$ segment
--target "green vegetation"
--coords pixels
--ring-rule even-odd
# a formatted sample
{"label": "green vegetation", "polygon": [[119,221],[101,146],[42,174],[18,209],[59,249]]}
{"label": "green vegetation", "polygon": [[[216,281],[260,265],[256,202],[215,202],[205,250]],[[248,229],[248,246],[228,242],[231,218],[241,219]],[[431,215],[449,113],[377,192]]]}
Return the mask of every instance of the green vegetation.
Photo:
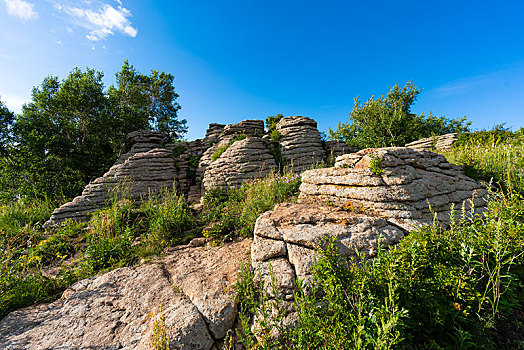
{"label": "green vegetation", "polygon": [[379,157],[381,156],[373,155],[371,156],[371,160],[369,168],[375,175],[379,175],[383,173],[383,171],[381,168],[380,164],[382,159]]}
{"label": "green vegetation", "polygon": [[84,71],[76,68],[63,81],[53,75],[45,78],[41,85],[33,88],[32,101],[24,106],[21,114],[15,116],[0,102],[0,201],[9,202],[17,197],[62,199],[77,196],[88,182],[101,175],[114,163],[126,134],[132,131],[144,129],[156,129],[165,133],[169,141],[177,140],[186,130],[185,120],[179,120],[177,114],[180,107],[176,102],[178,96],[174,90],[172,75],[155,71],[148,75],[139,74],[126,60],[121,71],[116,74],[117,84],[106,91],[102,79],[104,74],[89,68]]}
{"label": "green vegetation", "polygon": [[265,121],[268,132],[272,141],[276,143],[280,142],[281,136],[280,132],[276,130],[276,126],[280,120],[284,117],[282,114],[278,114],[275,116],[268,116]]}
{"label": "green vegetation", "polygon": [[0,317],[15,309],[57,297],[59,292],[77,280],[111,269],[136,263],[139,259],[160,254],[165,247],[187,242],[199,232],[197,220],[184,199],[171,190],[157,195],[152,195],[138,207],[133,206],[131,201],[124,196],[113,200],[109,207],[96,212],[87,223],[67,222],[63,225],[50,231],[43,230],[41,226],[49,217],[55,205],[48,201],[18,202],[0,208],[0,249],[2,253],[0,263]]}
{"label": "green vegetation", "polygon": [[454,132],[467,132],[470,123],[466,123],[465,118],[450,120],[444,117],[433,116],[431,112],[428,116],[411,113],[411,107],[421,90],[416,87],[412,82],[408,82],[402,89],[396,84],[388,93],[376,99],[373,96],[363,104],[356,97],[353,109],[349,114],[351,121],[339,124],[336,130],[329,129],[330,138],[343,140],[349,145],[359,149],[377,147],[402,146],[408,143],[422,138]]}
{"label": "green vegetation", "polygon": [[483,131],[464,135],[460,135],[457,146],[451,151],[443,153],[451,162],[462,165],[467,175],[476,179],[484,180],[489,182],[493,178],[493,184],[506,190],[524,194],[524,131],[512,132],[495,128],[494,130],[488,131]]}
{"label": "green vegetation", "polygon": [[248,237],[252,235],[257,217],[264,212],[273,208],[278,203],[295,200],[301,180],[299,175],[288,172],[283,175],[272,173],[265,178],[244,184],[238,189],[231,189],[227,190],[215,189],[207,192],[204,197],[204,208],[201,217],[203,221],[209,223],[207,228],[203,232],[206,237],[212,238],[217,242],[227,241],[237,237]]}

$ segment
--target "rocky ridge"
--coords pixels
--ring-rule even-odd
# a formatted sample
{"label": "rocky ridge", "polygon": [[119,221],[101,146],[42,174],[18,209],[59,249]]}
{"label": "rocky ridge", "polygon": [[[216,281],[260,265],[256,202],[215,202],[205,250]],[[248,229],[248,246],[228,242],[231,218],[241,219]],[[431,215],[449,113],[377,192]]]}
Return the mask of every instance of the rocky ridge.
{"label": "rocky ridge", "polygon": [[80,196],[76,197],[71,201],[54,210],[49,220],[45,223],[44,227],[50,227],[68,219],[77,220],[85,220],[94,211],[107,205],[113,195],[121,193],[128,193],[130,199],[137,203],[147,198],[150,193],[157,193],[166,189],[172,189],[177,176],[172,152],[165,149],[156,148],[149,151],[132,155],[122,163],[118,163],[110,168],[104,175],[88,184]]}
{"label": "rocky ridge", "polygon": [[293,171],[299,172],[312,167],[326,160],[327,157],[326,152],[323,148],[320,134],[317,128],[317,123],[311,118],[296,116],[283,118],[277,123],[276,130],[281,134],[280,144],[282,160],[284,164],[292,167]]}

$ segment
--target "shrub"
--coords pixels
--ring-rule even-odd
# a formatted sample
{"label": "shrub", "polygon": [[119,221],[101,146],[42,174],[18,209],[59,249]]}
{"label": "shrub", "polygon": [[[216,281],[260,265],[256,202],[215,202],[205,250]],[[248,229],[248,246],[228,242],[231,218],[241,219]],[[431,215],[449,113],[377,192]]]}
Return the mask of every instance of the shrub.
{"label": "shrub", "polygon": [[196,228],[198,223],[183,195],[179,195],[174,191],[166,190],[157,195],[150,195],[148,200],[141,205],[140,210],[145,217],[147,224],[146,232],[143,235],[144,240],[143,244],[156,247],[157,252],[165,247],[169,245],[175,245],[188,240],[193,237],[192,230]]}
{"label": "shrub", "polygon": [[201,219],[208,227],[204,232],[205,236],[214,239],[218,242],[231,240],[236,237],[247,237],[252,235],[257,217],[265,211],[273,209],[275,204],[287,201],[293,201],[298,192],[300,181],[299,175],[288,172],[283,175],[272,173],[265,178],[245,183],[238,189],[221,190],[217,188],[207,192],[204,197],[204,208]]}
{"label": "shrub", "polygon": [[[522,324],[510,317],[513,311],[522,310],[524,303],[524,276],[523,272],[524,252],[524,202],[519,194],[495,194],[485,216],[471,219],[466,215],[452,215],[453,219],[449,230],[442,230],[437,224],[414,231],[390,251],[379,250],[374,260],[364,261],[359,254],[352,258],[341,258],[333,241],[328,241],[320,251],[318,263],[311,269],[314,282],[312,292],[306,294],[298,280],[295,302],[299,322],[297,327],[284,333],[284,337],[267,348],[322,349],[420,349],[517,348],[519,339],[505,337],[499,333],[512,322],[516,333],[522,332]],[[260,317],[269,311],[263,308],[266,292],[254,282],[252,270],[243,271],[237,285],[240,315],[244,336],[242,342],[252,348],[264,344],[257,344],[247,325],[256,313]],[[278,327],[278,321],[271,326]]]}
{"label": "shrub", "polygon": [[502,137],[498,138],[495,133],[489,133],[487,137],[485,132],[471,134],[467,137],[468,142],[460,143],[450,151],[443,153],[450,162],[462,165],[467,175],[479,180],[491,181],[498,186],[506,190],[511,190],[519,193],[524,194],[524,136],[522,133],[513,133],[511,137],[505,131]]}
{"label": "shrub", "polygon": [[349,145],[360,149],[364,148],[396,146],[402,146],[412,141],[427,137],[453,132],[462,132],[467,131],[470,123],[466,123],[465,118],[450,120],[444,117],[436,117],[431,113],[427,116],[411,113],[411,107],[421,90],[416,87],[412,82],[408,82],[402,89],[396,84],[388,93],[376,99],[373,96],[363,104],[356,97],[353,109],[349,114],[351,120],[347,123],[339,123],[335,131],[329,129],[330,138],[343,140]]}

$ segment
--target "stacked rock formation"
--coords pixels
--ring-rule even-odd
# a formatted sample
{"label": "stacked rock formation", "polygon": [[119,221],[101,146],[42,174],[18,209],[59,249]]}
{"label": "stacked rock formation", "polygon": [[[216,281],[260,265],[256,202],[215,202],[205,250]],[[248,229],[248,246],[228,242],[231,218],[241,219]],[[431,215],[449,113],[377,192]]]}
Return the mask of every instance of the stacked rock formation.
{"label": "stacked rock formation", "polygon": [[80,196],[76,197],[71,201],[54,210],[49,220],[45,223],[44,227],[50,227],[68,219],[81,220],[87,219],[89,214],[107,205],[112,195],[119,194],[114,191],[123,191],[132,201],[139,202],[150,193],[156,193],[164,189],[172,189],[176,178],[176,171],[172,151],[157,148],[146,152],[133,155],[122,163],[112,166],[108,172],[87,185]]}
{"label": "stacked rock formation", "polygon": [[452,133],[428,138],[421,139],[407,144],[404,146],[420,151],[424,150],[429,151],[435,150],[446,151],[451,150],[454,144],[458,138],[458,133]]}
{"label": "stacked rock formation", "polygon": [[126,135],[126,139],[123,146],[124,151],[127,147],[129,150],[119,156],[119,157],[115,163],[115,165],[120,164],[132,156],[138,153],[143,153],[151,150],[155,148],[161,148],[163,144],[164,140],[164,133],[157,131],[141,130],[132,132]]}
{"label": "stacked rock formation", "polygon": [[410,148],[398,147],[377,149],[368,149],[339,157],[333,168],[311,170],[303,173],[299,199],[303,202],[317,202],[326,203],[386,218],[408,231],[421,224],[431,224],[435,214],[444,225],[449,221],[449,209],[453,205],[460,210],[464,204],[468,211],[472,206],[478,210],[484,209],[487,192],[481,185],[464,174],[461,167],[448,163],[444,156],[428,151],[416,151]]}
{"label": "stacked rock formation", "polygon": [[[204,139],[167,145],[163,150],[164,135],[157,131],[139,131],[128,134],[123,149],[123,153],[112,168],[103,176],[91,182],[84,190],[81,196],[55,210],[46,226],[54,225],[67,219],[84,220],[92,212],[105,206],[111,192],[118,184],[127,183],[130,187],[131,200],[138,200],[147,197],[150,191],[156,192],[164,188],[171,188],[176,179],[175,188],[192,203],[198,203],[206,190],[215,187],[225,188],[238,187],[245,181],[266,176],[271,170],[279,166],[271,150],[280,148],[283,162],[298,172],[310,168],[319,162],[327,162],[329,157],[349,152],[349,148],[341,141],[327,141],[323,150],[320,134],[316,128],[316,122],[310,118],[295,116],[283,118],[277,125],[277,129],[281,134],[281,144],[273,143],[264,129],[264,122],[260,120],[245,120],[236,124],[223,125],[214,123],[209,126]],[[229,148],[217,159],[213,161],[213,155],[219,148]],[[247,136],[245,140],[235,140]]]}
{"label": "stacked rock formation", "polygon": [[276,126],[276,129],[281,135],[280,143],[281,147],[281,154],[283,162],[297,172],[309,169],[315,165],[322,162],[326,159],[326,153],[323,149],[320,134],[317,128],[317,124],[313,119],[299,116],[282,118]]}
{"label": "stacked rock formation", "polygon": [[151,349],[154,325],[162,312],[165,317],[165,333],[171,349],[203,349],[222,348],[227,331],[234,326],[237,313],[233,288],[240,266],[248,261],[251,239],[236,243],[228,244],[218,247],[184,247],[158,262],[136,267],[125,267],[75,283],[65,291],[60,299],[49,304],[42,304],[12,312],[0,321],[0,348],[7,349]]}
{"label": "stacked rock formation", "polygon": [[[310,268],[317,262],[317,255],[316,250],[326,244],[328,239],[334,239],[339,252],[343,258],[355,256],[357,250],[369,257],[375,256],[381,236],[380,244],[385,247],[397,243],[404,235],[403,231],[394,225],[381,218],[346,211],[330,207],[288,203],[277,205],[273,211],[266,212],[258,218],[255,226],[253,243],[251,249],[251,259],[256,279],[263,282],[263,287],[272,299],[276,297],[272,292],[277,289],[282,300],[278,305],[270,300],[269,307],[275,307],[279,310],[272,310],[272,314],[279,314],[283,316],[280,326],[289,327],[296,325],[297,317],[293,307],[293,294],[296,290],[295,285],[296,277],[302,281],[306,291],[310,290],[312,278]],[[253,330],[255,335],[259,334],[263,323],[258,315],[253,322]],[[273,331],[277,329],[282,327],[274,327]]]}
{"label": "stacked rock formation", "polygon": [[241,186],[243,182],[265,177],[271,171],[276,168],[276,163],[274,158],[269,152],[267,143],[263,141],[261,137],[251,136],[241,140],[235,141],[221,154],[219,158],[209,164],[205,172],[203,180],[203,185],[205,189],[216,188],[237,188]]}
{"label": "stacked rock formation", "polygon": [[[226,175],[220,172],[225,171],[233,177],[230,182],[235,187],[239,187],[239,178],[251,179],[260,174],[267,174],[268,167],[274,167],[275,161],[271,161],[268,157],[270,155],[265,147],[261,147],[265,144],[261,137],[264,135],[264,125],[262,120],[244,120],[242,122],[225,126],[216,143],[206,150],[200,159],[196,175],[197,183],[201,181],[200,196],[203,195],[204,191],[213,187],[218,187],[223,188],[227,187]],[[218,149],[228,148],[218,159],[213,160],[213,156]],[[243,137],[250,138],[242,143],[238,144],[241,140],[235,142],[235,140]],[[209,176],[209,171],[221,179],[214,180],[210,174]],[[252,151],[246,148],[246,147],[253,147]]]}
{"label": "stacked rock formation", "polygon": [[326,141],[324,144],[324,150],[326,153],[327,158],[328,162],[328,164],[330,160],[334,160],[338,157],[345,154],[353,153],[357,151],[357,149],[349,146],[343,141],[339,140],[329,140],[331,141]]}

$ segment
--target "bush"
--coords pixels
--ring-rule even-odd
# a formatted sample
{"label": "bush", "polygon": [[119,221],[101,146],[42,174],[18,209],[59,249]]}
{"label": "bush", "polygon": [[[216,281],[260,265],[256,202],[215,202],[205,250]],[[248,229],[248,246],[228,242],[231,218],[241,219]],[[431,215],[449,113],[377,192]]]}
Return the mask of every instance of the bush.
{"label": "bush", "polygon": [[237,237],[247,237],[253,234],[255,221],[259,215],[268,210],[272,210],[275,204],[287,201],[293,201],[298,192],[298,188],[300,184],[300,176],[292,173],[287,173],[283,175],[273,173],[265,178],[245,183],[238,189],[231,189],[227,190],[215,189],[208,191],[204,197],[204,208],[201,219],[208,227],[204,232],[205,236],[214,239],[218,242],[227,241]]}
{"label": "bush", "polygon": [[356,97],[353,109],[349,114],[350,118],[350,123],[339,123],[336,130],[329,129],[330,138],[343,140],[349,145],[359,149],[377,147],[403,146],[407,143],[423,138],[447,133],[467,131],[470,123],[466,123],[465,118],[450,120],[444,117],[436,117],[431,113],[427,116],[411,113],[411,107],[421,90],[416,87],[412,82],[408,82],[402,89],[397,84],[390,89],[386,96],[383,95],[377,99],[372,97],[363,104]]}
{"label": "bush", "polygon": [[183,195],[179,195],[174,191],[168,191],[166,190],[157,195],[150,195],[148,201],[143,203],[140,208],[140,212],[144,215],[147,223],[147,227],[146,231],[143,235],[144,244],[151,247],[156,247],[157,252],[165,247],[169,245],[176,245],[189,240],[194,237],[192,230],[196,228],[198,223]]}
{"label": "bush", "polygon": [[467,175],[475,179],[488,182],[492,181],[497,187],[501,187],[506,191],[511,190],[524,195],[524,135],[518,132],[510,134],[506,131],[502,133],[496,131],[492,132],[479,132],[463,136],[463,141],[453,148],[453,150],[443,153],[449,161],[457,164],[462,165]]}

